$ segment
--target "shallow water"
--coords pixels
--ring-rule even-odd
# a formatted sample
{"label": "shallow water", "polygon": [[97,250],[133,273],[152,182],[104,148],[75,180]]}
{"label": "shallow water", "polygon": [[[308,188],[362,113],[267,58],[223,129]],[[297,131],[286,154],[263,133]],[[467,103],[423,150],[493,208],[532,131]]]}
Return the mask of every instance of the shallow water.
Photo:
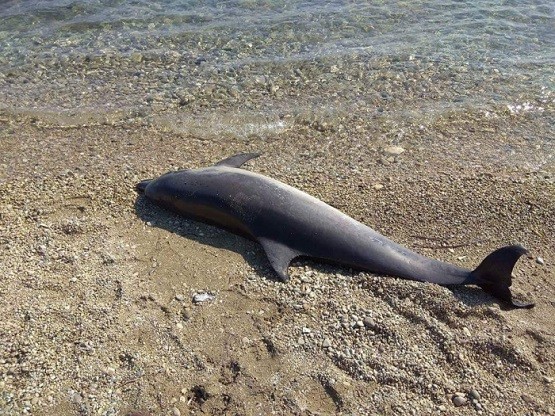
{"label": "shallow water", "polygon": [[0,7],[0,110],[12,114],[31,115],[52,124],[73,126],[143,120],[171,125],[174,131],[214,137],[280,134],[295,124],[313,125],[322,131],[354,117],[368,121],[377,117],[390,123],[428,124],[453,114],[474,114],[473,119],[526,116],[537,129],[526,129],[529,140],[551,144],[554,106],[555,7],[551,1],[429,1],[350,2],[290,1],[68,1],[8,1]]}

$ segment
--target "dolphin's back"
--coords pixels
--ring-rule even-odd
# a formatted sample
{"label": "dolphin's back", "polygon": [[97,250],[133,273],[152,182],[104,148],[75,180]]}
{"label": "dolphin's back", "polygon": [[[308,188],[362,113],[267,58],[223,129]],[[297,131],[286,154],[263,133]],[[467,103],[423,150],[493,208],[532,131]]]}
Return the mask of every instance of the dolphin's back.
{"label": "dolphin's back", "polygon": [[[164,181],[162,176],[157,187],[146,191],[170,196],[163,205],[181,214],[219,226],[262,243],[269,240],[290,248],[289,256],[305,256],[354,267],[418,280],[435,281],[439,283],[459,283],[468,277],[468,271],[422,256],[396,243],[324,202],[297,189],[269,177],[242,169],[224,166],[215,166],[207,168],[171,173]],[[436,262],[442,269],[439,275],[431,275],[429,268],[429,262]]]}

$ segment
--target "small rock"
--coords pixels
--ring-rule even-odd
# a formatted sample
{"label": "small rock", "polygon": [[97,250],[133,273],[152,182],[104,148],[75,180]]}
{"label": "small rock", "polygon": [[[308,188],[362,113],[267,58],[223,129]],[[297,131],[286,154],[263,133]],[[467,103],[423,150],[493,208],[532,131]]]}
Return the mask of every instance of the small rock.
{"label": "small rock", "polygon": [[461,396],[455,395],[454,397],[453,395],[452,401],[455,406],[458,407],[465,405],[467,403],[467,399],[466,398]]}
{"label": "small rock", "polygon": [[331,347],[331,342],[329,338],[325,338],[322,345],[323,348],[327,348]]}
{"label": "small rock", "polygon": [[181,302],[182,300],[183,302],[185,298],[184,295],[180,294],[176,294],[175,297],[175,299]]}
{"label": "small rock", "polygon": [[143,59],[143,55],[140,53],[136,52],[131,54],[131,61],[136,63],[140,63]]}
{"label": "small rock", "polygon": [[302,331],[303,334],[307,334],[311,333],[311,330],[309,328],[305,327],[304,328],[303,326]]}
{"label": "small rock", "polygon": [[187,308],[184,308],[181,312],[181,316],[182,320],[187,321],[191,318],[191,310]]}
{"label": "small rock", "polygon": [[464,328],[463,326],[463,330],[462,328],[464,334],[468,337],[471,337],[471,333],[469,329],[465,326]]}
{"label": "small rock", "polygon": [[70,399],[76,404],[81,404],[83,401],[83,399],[81,395],[77,392],[73,391],[70,395]]}
{"label": "small rock", "polygon": [[176,407],[175,406],[172,410],[172,414],[175,416],[181,416],[181,414],[180,410]]}
{"label": "small rock", "polygon": [[536,259],[536,263],[542,265],[546,264],[544,263],[544,259],[541,257],[537,257]]}
{"label": "small rock", "polygon": [[454,392],[456,390],[456,386],[451,383],[452,382],[447,382],[444,387],[445,391],[449,393]]}
{"label": "small rock", "polygon": [[363,325],[367,328],[371,328],[375,327],[375,323],[374,322],[371,318],[367,317],[363,320]]}
{"label": "small rock", "polygon": [[549,384],[553,383],[554,379],[551,377],[545,376],[545,374],[542,378],[545,383]]}
{"label": "small rock", "polygon": [[521,395],[522,400],[529,404],[536,405],[536,399],[530,395],[529,395],[525,393]]}
{"label": "small rock", "polygon": [[182,330],[184,327],[182,323],[180,322],[179,321],[176,325],[176,327],[178,330]]}
{"label": "small rock", "polygon": [[196,293],[193,297],[193,302],[196,303],[202,303],[207,301],[211,301],[215,299],[215,296],[211,294],[204,292],[202,293]]}
{"label": "small rock", "polygon": [[445,412],[447,409],[444,405],[440,405],[438,408],[439,411],[441,412]]}
{"label": "small rock", "polygon": [[387,154],[396,156],[402,154],[405,150],[405,149],[399,146],[389,146],[385,148],[384,147],[384,152]]}
{"label": "small rock", "polygon": [[384,188],[384,185],[382,184],[378,184],[380,183],[376,184],[373,187],[373,189],[378,190],[380,190]]}
{"label": "small rock", "polygon": [[480,400],[480,396],[481,397],[478,391],[474,389],[471,389],[468,394],[468,395],[471,399]]}

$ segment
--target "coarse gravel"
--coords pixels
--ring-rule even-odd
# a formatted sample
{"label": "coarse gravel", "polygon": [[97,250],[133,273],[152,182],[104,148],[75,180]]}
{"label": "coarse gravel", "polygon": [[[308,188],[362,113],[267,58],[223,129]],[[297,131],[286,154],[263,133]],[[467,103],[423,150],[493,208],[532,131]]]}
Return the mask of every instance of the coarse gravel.
{"label": "coarse gravel", "polygon": [[[526,162],[493,161],[500,136],[482,131],[460,149],[450,142],[429,142],[415,130],[399,142],[378,141],[365,143],[356,123],[345,125],[347,134],[336,136],[295,121],[286,134],[219,141],[174,133],[157,124],[128,121],[122,125],[62,127],[4,113],[1,123],[0,239],[1,255],[0,408],[5,415],[34,414],[220,414],[553,414],[555,341],[553,263],[549,258],[555,247],[555,171],[549,163],[538,170]],[[478,288],[448,288],[299,260],[290,267],[291,282],[277,282],[259,246],[232,234],[170,214],[135,194],[134,183],[172,169],[205,166],[237,152],[257,150],[264,154],[244,167],[273,177],[311,193],[397,241],[421,253],[471,268],[501,244],[522,243],[531,253],[517,264],[513,289],[517,297],[538,302],[532,310],[507,310]],[[514,135],[503,139],[522,154],[540,152]],[[427,134],[438,135],[443,127],[429,125]],[[214,297],[202,302],[193,302],[200,293]],[[388,146],[402,147],[404,151],[387,152]],[[452,121],[452,130],[467,122]],[[457,152],[465,157],[445,157]],[[527,122],[510,118],[516,125]],[[504,124],[495,131],[511,129]]]}

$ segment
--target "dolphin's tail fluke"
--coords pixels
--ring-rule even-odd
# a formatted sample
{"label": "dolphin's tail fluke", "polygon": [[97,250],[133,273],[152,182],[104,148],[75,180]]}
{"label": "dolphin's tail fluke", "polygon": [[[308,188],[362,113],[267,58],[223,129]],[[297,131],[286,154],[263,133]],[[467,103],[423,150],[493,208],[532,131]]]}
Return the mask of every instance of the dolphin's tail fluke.
{"label": "dolphin's tail fluke", "polygon": [[514,245],[501,248],[489,254],[471,274],[477,285],[490,294],[515,308],[532,308],[535,303],[523,303],[512,300],[512,295],[509,289],[512,283],[512,278],[511,274],[515,264],[521,256],[528,253],[526,249],[518,245]]}

